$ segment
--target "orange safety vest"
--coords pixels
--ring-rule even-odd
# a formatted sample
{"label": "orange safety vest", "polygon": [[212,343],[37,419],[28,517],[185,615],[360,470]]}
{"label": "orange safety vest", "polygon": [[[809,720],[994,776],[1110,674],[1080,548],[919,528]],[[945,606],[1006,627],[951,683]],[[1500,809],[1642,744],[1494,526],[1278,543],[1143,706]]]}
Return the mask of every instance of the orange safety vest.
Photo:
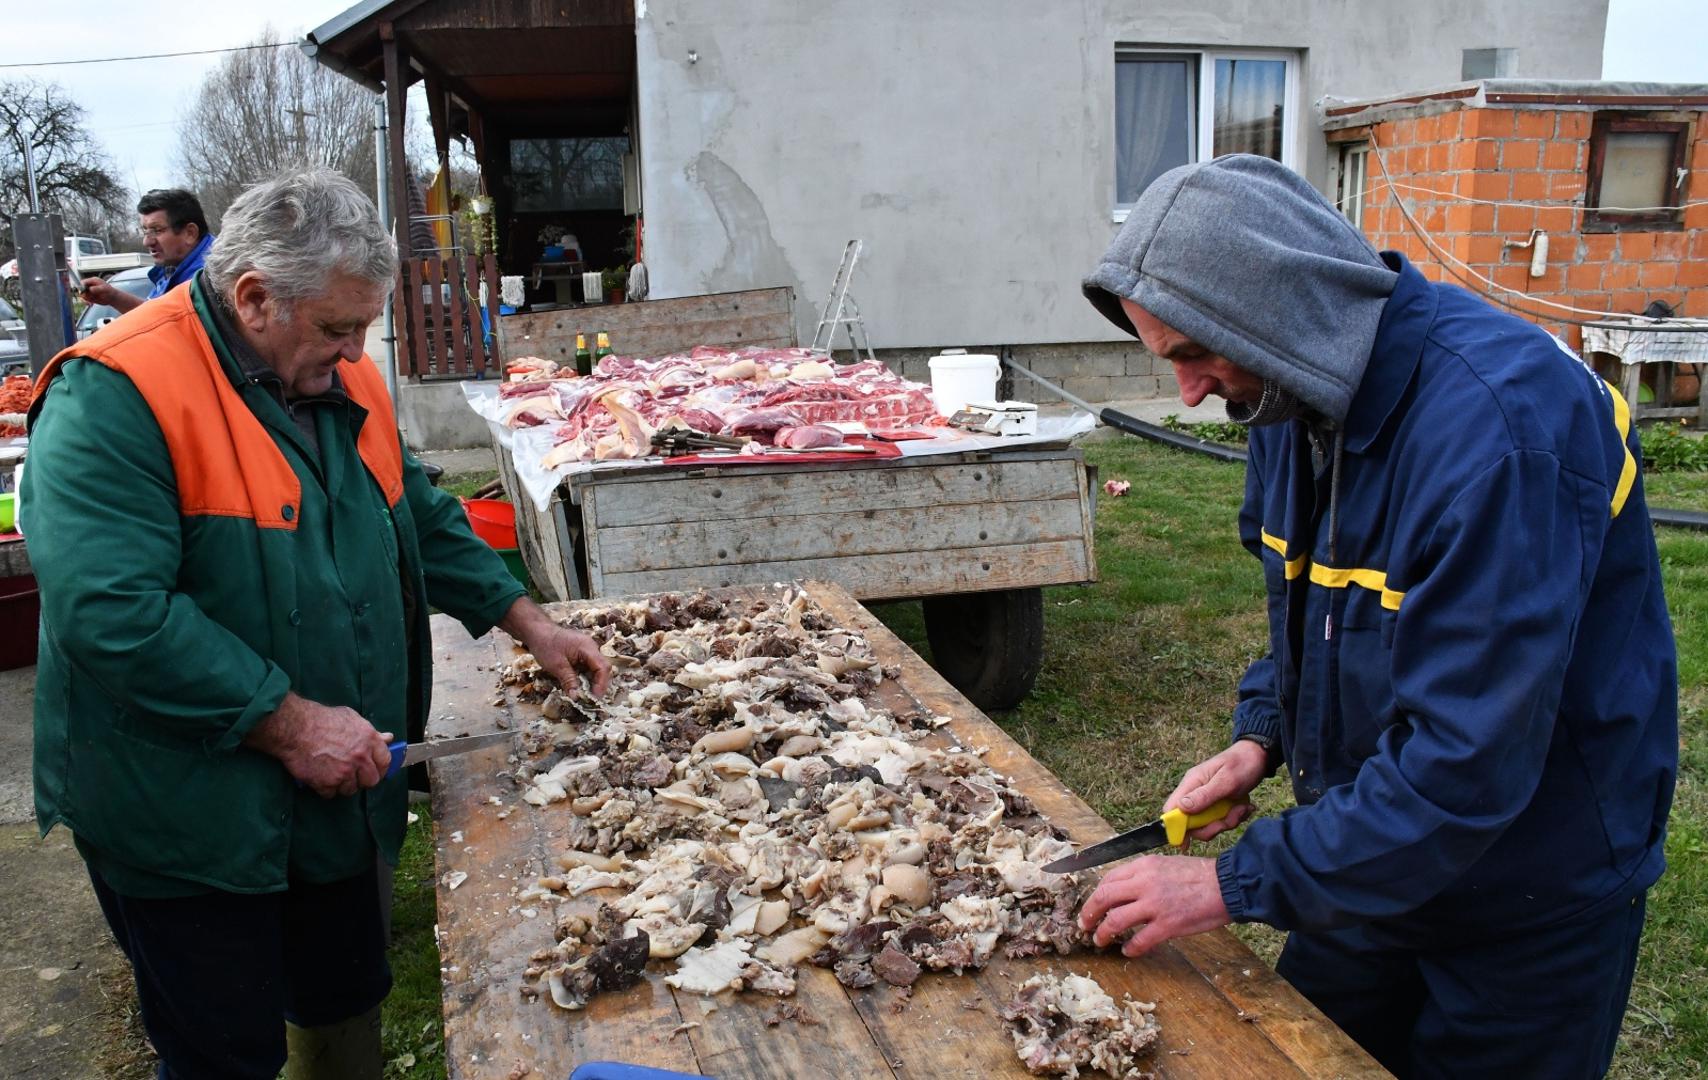
{"label": "orange safety vest", "polygon": [[[36,378],[29,415],[32,426],[48,388],[68,359],[86,357],[124,375],[136,386],[162,430],[174,467],[181,515],[237,517],[254,521],[257,527],[294,530],[301,516],[301,483],[285,456],[233,385],[194,306],[191,288],[179,288],[151,301],[56,355]],[[403,494],[403,460],[395,417],[381,374],[365,356],[338,369],[345,393],[371,417],[361,426],[356,449],[392,507]]]}

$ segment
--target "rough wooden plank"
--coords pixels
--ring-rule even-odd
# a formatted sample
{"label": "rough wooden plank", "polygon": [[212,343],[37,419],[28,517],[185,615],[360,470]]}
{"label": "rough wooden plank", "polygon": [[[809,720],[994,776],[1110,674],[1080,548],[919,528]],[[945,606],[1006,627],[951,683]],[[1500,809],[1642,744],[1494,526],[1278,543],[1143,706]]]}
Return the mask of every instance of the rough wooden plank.
{"label": "rough wooden plank", "polygon": [[488,365],[485,353],[485,336],[482,332],[480,294],[482,290],[480,256],[469,254],[458,263],[458,269],[468,291],[469,305],[469,349],[473,373],[478,376],[486,370]]}
{"label": "rough wooden plank", "polygon": [[1084,466],[1081,458],[1082,467],[1076,470],[1076,482],[1081,521],[1081,536],[1086,548],[1087,570],[1087,581],[1095,581],[1099,578],[1096,559],[1095,542],[1095,502],[1098,486],[1096,468]]}
{"label": "rough wooden plank", "polygon": [[502,378],[505,368],[498,334],[499,318],[498,312],[501,301],[501,284],[496,256],[489,254],[484,257],[483,273],[487,288],[487,311],[492,333],[487,352],[490,366]]}
{"label": "rough wooden plank", "polygon": [[430,352],[432,360],[431,370],[435,375],[455,374],[448,351],[443,291],[441,285],[442,262],[434,256],[418,260],[423,268],[422,276],[428,288],[430,330],[429,334]]}
{"label": "rough wooden plank", "polygon": [[[582,1012],[569,1014],[544,1001],[527,1001],[520,992],[526,956],[553,943],[551,910],[528,919],[518,912],[513,896],[525,864],[537,867],[566,846],[551,835],[549,818],[520,803],[514,786],[498,777],[507,767],[504,747],[431,761],[436,847],[438,921],[444,998],[447,1072],[450,1080],[503,1078],[518,1060],[533,1066],[538,1076],[565,1077],[580,1062],[599,1059],[645,1061],[662,1068],[699,1071],[690,1043],[670,1036],[682,1019],[670,991],[654,978],[621,994],[603,995]],[[435,677],[429,737],[442,738],[491,728],[497,721],[516,722],[509,708],[494,707],[494,667],[509,639],[497,633],[474,642],[449,615],[433,618]],[[446,875],[457,870],[469,875],[456,889],[448,888]],[[502,821],[490,797],[516,806]]]}
{"label": "rough wooden plank", "polygon": [[469,358],[465,341],[464,302],[461,261],[453,257],[437,261],[443,274],[447,306],[447,321],[443,336],[448,339],[445,355],[450,372],[460,375],[472,375],[474,368]]}
{"label": "rough wooden plank", "polygon": [[981,550],[1001,545],[1077,539],[1085,535],[1079,500],[1062,498],[1031,502],[967,506],[936,506],[837,513],[833,504],[814,516],[768,516],[744,522],[679,522],[598,530],[600,563],[606,574],[674,568],[731,565],[904,552],[937,552],[955,549]]}
{"label": "rough wooden plank", "polygon": [[[1089,971],[1113,994],[1158,1001],[1164,1042],[1157,1060],[1162,1076],[1270,1076],[1296,1071],[1310,1077],[1381,1077],[1389,1074],[1225,929],[1171,943],[1135,962],[1110,954],[1073,956],[1069,967]],[[988,747],[984,760],[1013,780],[1044,814],[1082,844],[1106,838],[1113,832],[1106,822],[840,588],[815,581],[808,590],[838,625],[863,633],[882,662],[899,668],[906,694],[926,709],[952,718],[948,728],[963,745]],[[1177,965],[1183,965],[1216,996],[1205,998]],[[1259,1033],[1274,1055],[1251,1050],[1250,1033]],[[1278,1071],[1245,1071],[1253,1060],[1265,1064],[1279,1057]],[[1184,1055],[1168,1054],[1171,1049],[1190,1051]]]}
{"label": "rough wooden plank", "polygon": [[788,1001],[805,1010],[817,1022],[803,1025],[788,1020],[771,1027],[764,1018],[779,1002],[763,995],[725,993],[716,997],[717,1011],[703,1014],[698,995],[678,994],[678,1006],[685,1018],[700,1020],[700,1026],[689,1033],[699,1065],[710,1076],[760,1080],[893,1080],[896,1074],[875,1046],[852,997],[827,970],[805,966],[797,969],[797,991]]}
{"label": "rough wooden plank", "polygon": [[499,443],[494,435],[494,448],[501,482],[507,497],[515,505],[518,545],[532,584],[546,600],[567,600],[574,596],[568,578],[570,564],[559,542],[557,517],[570,509],[553,504],[543,513],[536,511],[531,499],[522,488],[510,454]]}
{"label": "rough wooden plank", "polygon": [[[1228,986],[1263,965],[1222,930],[1192,941],[1215,939],[1206,957],[1170,945],[1137,962],[1104,953],[997,963],[965,978],[926,975],[905,1004],[888,988],[848,993],[823,970],[803,968],[801,997],[823,1022],[819,1025],[766,1027],[761,1020],[772,1000],[754,995],[722,995],[709,1015],[696,997],[667,995],[657,972],[629,992],[597,998],[585,1013],[565,1014],[544,1003],[522,1003],[515,993],[517,948],[551,937],[546,918],[522,919],[509,890],[563,844],[550,825],[557,817],[521,807],[500,822],[488,796],[515,801],[515,790],[480,753],[434,763],[435,805],[441,839],[462,830],[461,845],[441,841],[441,869],[462,868],[472,875],[458,890],[439,889],[441,938],[446,970],[447,1055],[451,1077],[501,1077],[519,1059],[545,1077],[564,1076],[579,1062],[597,1056],[733,1078],[1025,1077],[996,1013],[1017,982],[1041,970],[1089,972],[1113,993],[1156,1000],[1163,1029],[1161,1050],[1149,1065],[1165,1078],[1208,1077],[1377,1076],[1381,1070],[1282,982],[1269,975],[1262,1012],[1243,1021]],[[881,687],[885,705],[922,707],[953,718],[949,730],[965,745],[986,746],[991,766],[1010,775],[1043,811],[1083,842],[1108,835],[1108,826],[951,688],[841,589],[814,583],[811,594],[839,624],[865,632],[882,662],[899,667],[902,677]],[[503,635],[472,644],[448,616],[434,618],[437,700],[429,733],[440,738],[491,724],[491,663],[502,649]],[[1285,1021],[1292,1038],[1274,1038],[1269,1026]],[[670,1038],[683,1019],[701,1026]]]}
{"label": "rough wooden plank", "polygon": [[1178,941],[1179,952],[1260,1029],[1311,1077],[1329,1078],[1359,1074],[1360,1069],[1368,1069],[1369,1057],[1341,1031],[1326,1022],[1322,1014],[1265,963],[1253,963],[1253,954],[1231,935],[1207,933]]}
{"label": "rough wooden plank", "polygon": [[860,599],[882,599],[984,591],[1083,582],[1088,580],[1087,543],[1078,540],[942,551],[915,551],[845,557],[669,569],[616,574],[604,573],[595,562],[590,562],[591,587],[595,596],[807,580],[834,581]]}
{"label": "rough wooden plank", "polygon": [[602,330],[609,332],[615,350],[624,356],[650,356],[688,350],[697,345],[735,346],[750,345],[782,346],[795,344],[792,291],[787,287],[609,305],[590,305],[503,316],[507,335],[514,341],[528,340],[528,350],[545,358],[563,361],[573,357],[575,334],[592,335]]}
{"label": "rough wooden plank", "polygon": [[596,529],[655,524],[666,521],[750,521],[761,517],[814,516],[833,508],[844,513],[923,507],[1016,503],[1075,496],[1080,490],[1081,457],[1077,451],[1062,451],[1049,458],[975,460],[918,458],[749,472],[733,468],[640,474],[630,478],[620,472],[588,474],[573,481],[589,505],[589,520]]}

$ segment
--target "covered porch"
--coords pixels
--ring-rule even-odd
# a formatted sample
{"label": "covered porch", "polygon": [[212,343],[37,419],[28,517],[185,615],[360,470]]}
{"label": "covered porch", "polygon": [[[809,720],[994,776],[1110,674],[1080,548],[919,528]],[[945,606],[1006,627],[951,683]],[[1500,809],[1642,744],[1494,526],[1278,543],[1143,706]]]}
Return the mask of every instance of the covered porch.
{"label": "covered porch", "polygon": [[[522,277],[525,302],[536,311],[605,300],[586,275],[601,272],[615,284],[635,259],[641,208],[637,164],[634,8],[630,0],[366,0],[309,33],[301,45],[311,58],[384,96],[387,125],[383,176],[401,257],[394,312],[400,379],[469,378],[502,371],[497,334],[501,276]],[[422,83],[443,192],[413,191],[405,144],[409,88]],[[475,198],[450,196],[451,140],[465,140],[476,161]]]}

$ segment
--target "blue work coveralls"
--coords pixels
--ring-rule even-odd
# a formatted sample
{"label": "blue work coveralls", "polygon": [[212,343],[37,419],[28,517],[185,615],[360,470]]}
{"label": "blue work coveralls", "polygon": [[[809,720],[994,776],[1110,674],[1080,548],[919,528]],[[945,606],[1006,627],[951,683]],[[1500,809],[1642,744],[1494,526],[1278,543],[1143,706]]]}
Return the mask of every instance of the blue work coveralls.
{"label": "blue work coveralls", "polygon": [[1275,740],[1299,806],[1254,822],[1217,863],[1229,915],[1294,931],[1279,970],[1389,1067],[1402,1075],[1597,1076],[1607,1068],[1629,988],[1646,889],[1659,877],[1677,763],[1677,672],[1675,651],[1629,409],[1622,398],[1548,333],[1455,287],[1432,284],[1394,252],[1382,256],[1400,274],[1343,429],[1314,434],[1304,421],[1253,430],[1240,535],[1264,565],[1271,649],[1241,680],[1234,730]]}

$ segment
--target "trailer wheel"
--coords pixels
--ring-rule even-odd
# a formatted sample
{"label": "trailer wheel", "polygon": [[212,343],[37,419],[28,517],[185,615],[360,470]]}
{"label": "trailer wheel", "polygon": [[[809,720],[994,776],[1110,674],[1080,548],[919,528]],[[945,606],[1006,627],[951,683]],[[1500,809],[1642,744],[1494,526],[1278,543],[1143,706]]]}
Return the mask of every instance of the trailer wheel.
{"label": "trailer wheel", "polygon": [[1034,685],[1043,658],[1043,614],[1042,589],[1030,588],[930,597],[921,600],[926,630],[936,669],[982,711],[1002,710],[1016,707]]}

